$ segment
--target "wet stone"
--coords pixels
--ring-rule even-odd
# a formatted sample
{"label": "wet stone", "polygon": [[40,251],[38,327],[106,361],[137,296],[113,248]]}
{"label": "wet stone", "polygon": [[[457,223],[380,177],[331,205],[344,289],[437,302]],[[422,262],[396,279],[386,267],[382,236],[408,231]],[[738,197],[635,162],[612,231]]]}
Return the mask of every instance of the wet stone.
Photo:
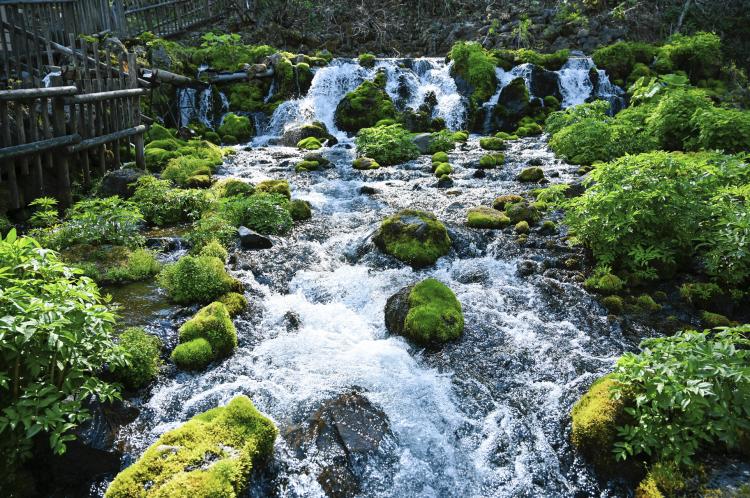
{"label": "wet stone", "polygon": [[271,239],[252,230],[243,226],[238,229],[238,233],[240,240],[241,248],[246,249],[254,250],[261,249],[270,249],[273,245]]}

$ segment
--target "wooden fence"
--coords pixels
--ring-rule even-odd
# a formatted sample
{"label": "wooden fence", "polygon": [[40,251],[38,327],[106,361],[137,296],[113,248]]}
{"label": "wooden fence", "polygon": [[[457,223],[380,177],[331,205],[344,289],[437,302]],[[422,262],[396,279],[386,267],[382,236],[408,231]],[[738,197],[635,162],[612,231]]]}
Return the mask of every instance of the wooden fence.
{"label": "wooden fence", "polygon": [[60,68],[59,74],[51,78],[50,86],[34,88],[0,91],[0,197],[7,196],[6,208],[12,210],[24,207],[32,200],[43,195],[56,196],[63,206],[71,205],[73,185],[90,186],[94,177],[101,177],[107,170],[120,168],[122,163],[131,159],[141,168],[145,168],[143,136],[147,128],[141,123],[140,98],[148,90],[139,86],[138,70],[135,53],[114,54],[109,50],[100,50],[97,44],[89,46],[82,40],[77,48],[71,36],[71,50],[84,56],[71,58],[71,65]]}

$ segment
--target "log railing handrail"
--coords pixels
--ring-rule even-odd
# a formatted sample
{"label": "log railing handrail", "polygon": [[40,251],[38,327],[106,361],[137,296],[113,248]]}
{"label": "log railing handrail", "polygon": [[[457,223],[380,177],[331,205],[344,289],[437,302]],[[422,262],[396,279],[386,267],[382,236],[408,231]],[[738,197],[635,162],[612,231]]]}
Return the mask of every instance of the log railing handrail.
{"label": "log railing handrail", "polygon": [[0,91],[0,100],[7,101],[23,100],[28,99],[46,98],[75,95],[78,91],[77,87],[73,85],[69,86],[42,88],[34,88],[10,90],[4,90]]}

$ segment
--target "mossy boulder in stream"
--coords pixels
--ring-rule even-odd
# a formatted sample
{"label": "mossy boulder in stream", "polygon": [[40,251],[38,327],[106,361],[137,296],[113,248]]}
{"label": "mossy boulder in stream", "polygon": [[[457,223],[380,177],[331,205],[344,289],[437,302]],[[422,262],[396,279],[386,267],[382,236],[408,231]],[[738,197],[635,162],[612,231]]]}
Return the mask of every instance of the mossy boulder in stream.
{"label": "mossy boulder in stream", "polygon": [[224,407],[218,407],[197,415],[181,426],[162,435],[135,463],[118,474],[105,493],[106,498],[205,497],[211,496],[229,498],[240,496],[254,467],[271,457],[278,432],[273,422],[260,413],[246,396],[238,396]]}
{"label": "mossy boulder in stream", "polygon": [[[171,358],[179,367],[190,370],[202,370],[210,362],[230,355],[237,345],[237,333],[226,306],[220,302],[214,302],[200,310],[194,317],[183,324],[179,330],[179,337],[180,343],[172,353]],[[209,348],[204,345],[207,341]]]}
{"label": "mossy boulder in stream", "polygon": [[412,286],[405,287],[387,301],[385,309],[385,319],[388,330],[392,333],[404,336],[417,344],[425,346],[432,346],[456,339],[461,336],[464,326],[464,320],[461,305],[452,290],[439,281],[431,278]]}
{"label": "mossy boulder in stream", "polygon": [[403,210],[385,219],[381,225],[373,240],[379,249],[416,268],[432,265],[442,256],[448,253],[451,247],[451,240],[444,225],[433,214],[415,210]]}
{"label": "mossy boulder in stream", "polygon": [[353,91],[347,94],[338,105],[335,112],[336,125],[343,131],[355,133],[361,129],[375,126],[378,122],[384,119],[395,119],[397,113],[394,105],[385,89],[388,76],[383,72],[379,72],[373,81],[365,81]]}
{"label": "mossy boulder in stream", "polygon": [[502,212],[489,207],[479,206],[468,210],[466,225],[473,228],[488,229],[500,229],[510,225],[510,219]]}
{"label": "mossy boulder in stream", "polygon": [[180,304],[207,303],[231,291],[241,288],[242,284],[227,273],[222,260],[212,256],[188,256],[183,257],[176,262],[165,267],[159,276],[159,284],[166,289],[172,300]]}
{"label": "mossy boulder in stream", "polygon": [[233,137],[238,141],[247,141],[254,135],[253,124],[249,117],[245,116],[241,116],[231,112],[225,115],[222,123],[218,130],[218,132],[222,138],[226,139],[227,135]]}

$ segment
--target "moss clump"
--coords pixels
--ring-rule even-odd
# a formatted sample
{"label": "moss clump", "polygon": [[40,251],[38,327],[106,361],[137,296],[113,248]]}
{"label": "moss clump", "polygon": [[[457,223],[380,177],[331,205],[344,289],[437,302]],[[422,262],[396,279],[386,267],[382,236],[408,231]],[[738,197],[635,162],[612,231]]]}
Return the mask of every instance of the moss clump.
{"label": "moss clump", "polygon": [[66,249],[61,252],[61,259],[66,262],[83,270],[85,275],[101,284],[120,284],[147,280],[158,274],[161,269],[161,265],[158,261],[154,252],[148,249],[140,248],[133,250],[123,246],[114,246],[110,245],[94,246],[87,244],[76,244]]}
{"label": "moss clump", "polygon": [[504,213],[492,208],[482,206],[482,207],[471,208],[467,214],[467,226],[474,228],[487,229],[500,229],[510,225],[510,220]]}
{"label": "moss clump", "polygon": [[521,171],[517,178],[521,182],[538,182],[545,178],[544,172],[541,168],[537,167],[529,167]]}
{"label": "moss clump", "polygon": [[230,292],[220,297],[217,302],[224,304],[230,316],[234,317],[238,315],[248,307],[248,302],[244,295],[236,292]]}
{"label": "moss clump", "polygon": [[174,135],[170,131],[170,130],[161,125],[157,123],[155,123],[150,126],[148,131],[146,135],[146,139],[149,143],[158,140],[170,140],[174,139]]}
{"label": "moss clump", "polygon": [[517,234],[528,234],[530,231],[529,223],[526,220],[518,222],[515,226],[514,229]]}
{"label": "moss clump", "polygon": [[[542,224],[542,225],[540,229],[541,232],[547,234],[553,234],[557,232],[557,226],[553,221],[549,220],[545,220]],[[535,205],[537,204],[539,203],[535,203]]]}
{"label": "moss clump", "polygon": [[486,137],[481,139],[480,140],[480,147],[486,150],[497,151],[504,150],[506,147],[505,140],[495,137]]}
{"label": "moss clump", "polygon": [[606,272],[608,273],[596,274],[586,280],[584,286],[586,289],[603,294],[615,294],[621,291],[625,287],[625,282],[616,275]]}
{"label": "moss clump", "polygon": [[318,138],[314,137],[308,137],[301,140],[297,143],[297,147],[303,150],[317,150],[323,147]]}
{"label": "moss clump", "polygon": [[434,175],[439,178],[445,175],[449,175],[453,173],[453,169],[451,165],[447,163],[440,163],[442,164],[438,164],[436,168],[435,167]]}
{"label": "moss clump", "polygon": [[510,218],[511,222],[515,224],[524,221],[530,224],[538,222],[541,217],[538,208],[534,205],[530,204],[525,200],[513,203],[506,203],[505,208],[506,215]]}
{"label": "moss clump", "polygon": [[255,192],[255,188],[253,184],[236,179],[230,178],[228,179],[224,179],[217,182],[212,186],[212,190],[218,198],[225,198],[239,196],[252,196]]}
{"label": "moss clump", "polygon": [[356,136],[356,143],[359,154],[371,158],[381,165],[394,165],[418,158],[420,151],[413,141],[412,134],[400,125],[391,125],[372,128],[362,128]]}
{"label": "moss clump", "polygon": [[227,261],[228,253],[226,249],[219,241],[215,240],[211,240],[200,249],[199,254],[201,256],[215,257],[223,261]]}
{"label": "moss clump", "polygon": [[[186,349],[192,354],[197,348],[189,345],[193,341],[202,339],[208,342],[212,353],[209,362],[229,356],[237,346],[237,334],[226,306],[220,302],[213,302],[199,311],[196,315],[181,326],[179,330],[179,337],[180,343],[172,353],[172,358],[179,367],[188,369],[197,370],[204,369],[208,362],[201,364],[197,357],[185,353]],[[202,352],[206,347],[200,342],[197,349]],[[205,356],[201,353],[200,360],[206,360]],[[185,363],[180,363],[184,360],[189,360]]]}
{"label": "moss clump", "polygon": [[293,226],[293,221],[289,209],[289,199],[278,193],[259,192],[249,197],[237,197],[223,200],[219,208],[220,215],[236,227],[245,226],[265,235],[283,235],[289,232]]}
{"label": "moss clump", "polygon": [[358,61],[361,67],[370,68],[374,67],[376,59],[375,55],[369,53],[359,54]]}
{"label": "moss clump", "polygon": [[415,285],[409,294],[408,299],[409,310],[404,321],[403,334],[412,341],[422,345],[430,345],[439,344],[459,338],[464,330],[464,320],[461,305],[452,290],[439,281],[431,278]]}
{"label": "moss clump", "polygon": [[644,312],[656,312],[661,310],[661,305],[655,302],[651,296],[647,294],[644,294],[635,299],[635,303],[638,308]]}
{"label": "moss clump", "polygon": [[160,149],[170,151],[177,151],[181,147],[185,146],[188,143],[186,142],[175,138],[170,135],[169,137],[151,141],[145,146],[145,150],[154,149]]}
{"label": "moss clump", "polygon": [[464,142],[468,141],[469,137],[469,133],[465,131],[458,131],[453,133],[453,140],[456,142]]}
{"label": "moss clump", "polygon": [[159,338],[147,333],[141,328],[129,328],[120,335],[118,347],[128,358],[131,364],[127,367],[117,368],[111,371],[116,379],[129,389],[138,389],[147,385],[156,378],[161,364],[160,355],[162,343]]}
{"label": "moss clump", "polygon": [[393,103],[385,90],[387,78],[384,72],[379,72],[374,81],[365,81],[353,91],[347,94],[339,103],[335,112],[335,121],[340,130],[355,133],[364,128],[374,127],[382,119],[395,119],[397,114]]}
{"label": "moss clump", "polygon": [[493,208],[502,211],[506,209],[506,205],[517,203],[525,202],[524,198],[519,195],[513,194],[508,194],[497,197],[493,203]]}
{"label": "moss clump", "polygon": [[583,455],[601,471],[607,471],[614,463],[613,449],[617,434],[617,427],[622,425],[625,417],[625,402],[621,399],[617,400],[612,398],[611,389],[616,383],[610,374],[595,382],[586,394],[573,406],[571,414],[572,422],[571,442]]}
{"label": "moss clump", "polygon": [[308,201],[297,199],[290,201],[288,209],[293,221],[300,221],[307,220],[312,218],[312,212],[310,203]]}
{"label": "moss clump", "polygon": [[159,277],[159,284],[165,288],[174,301],[181,304],[200,303],[207,303],[241,286],[239,282],[228,274],[224,267],[224,262],[218,258],[210,256],[188,256],[183,257],[176,262],[165,267]]}
{"label": "moss clump", "polygon": [[366,170],[377,169],[381,166],[373,159],[365,157],[360,157],[355,159],[352,165],[353,168],[359,170]]}
{"label": "moss clump", "polygon": [[602,301],[602,303],[609,312],[616,315],[621,314],[624,308],[624,303],[622,298],[618,296],[606,296]]}
{"label": "moss clump", "polygon": [[203,174],[201,175],[193,175],[188,177],[185,182],[184,185],[189,188],[208,189],[212,184],[212,180],[210,175]]}
{"label": "moss clump", "polygon": [[517,140],[518,136],[517,135],[513,135],[506,132],[500,131],[495,134],[495,137],[506,141],[513,140]]}
{"label": "moss clump", "polygon": [[516,50],[506,49],[493,50],[492,52],[497,60],[498,65],[508,71],[515,66],[527,63],[541,66],[550,71],[556,71],[560,69],[568,59],[570,50],[564,49],[551,53],[541,53],[532,49],[521,48]]}
{"label": "moss clump", "polygon": [[215,356],[210,344],[205,338],[198,338],[186,343],[180,344],[173,350],[170,357],[173,362],[181,368],[185,370],[196,371],[202,370],[214,360]]}
{"label": "moss clump", "polygon": [[449,161],[449,157],[446,151],[440,151],[435,153],[434,153],[431,159],[433,164],[446,163],[450,162]]}
{"label": "moss clump", "polygon": [[222,137],[222,144],[227,145],[235,145],[239,143],[239,140],[233,135],[226,135]]}
{"label": "moss clump", "polygon": [[274,442],[278,433],[273,423],[259,412],[246,396],[237,396],[227,406],[215,408],[194,417],[183,425],[164,434],[132,465],[119,473],[105,493],[106,498],[138,498],[183,496],[236,498],[240,496],[246,485],[246,480],[254,467],[272,455]]}
{"label": "moss clump", "polygon": [[476,106],[488,100],[494,93],[497,87],[496,66],[496,59],[477,42],[459,42],[454,44],[449,54],[449,58],[453,61],[452,73],[464,80],[471,88],[471,103]]}
{"label": "moss clump", "polygon": [[234,111],[255,112],[262,111],[265,105],[264,101],[264,97],[267,92],[262,83],[252,80],[248,83],[237,83],[230,86],[228,97],[230,110]]}
{"label": "moss clump", "polygon": [[414,210],[403,210],[385,219],[381,225],[373,240],[379,249],[416,268],[432,265],[441,257],[449,252],[451,245],[451,240],[444,225],[432,214]]}
{"label": "moss clump", "polygon": [[246,116],[240,116],[231,112],[225,115],[222,123],[218,130],[219,135],[226,141],[228,136],[234,137],[238,141],[246,141],[250,139],[254,133],[252,121]]}
{"label": "moss clump", "polygon": [[295,172],[304,172],[315,171],[319,169],[320,165],[318,161],[313,161],[303,160],[295,165]]}
{"label": "moss clump", "polygon": [[701,318],[705,325],[710,328],[721,327],[729,327],[733,325],[731,320],[725,316],[720,314],[706,311],[701,311]]}
{"label": "moss clump", "polygon": [[169,160],[179,156],[178,151],[171,151],[154,147],[152,148],[146,148],[144,152],[147,170],[153,172],[159,172],[168,164]]}
{"label": "moss clump", "polygon": [[282,195],[288,199],[291,199],[291,193],[289,184],[287,180],[264,180],[257,184],[255,188],[257,192],[266,193],[274,193]]}
{"label": "moss clump", "polygon": [[524,137],[535,136],[539,135],[543,133],[543,128],[537,123],[532,122],[524,124],[518,127],[515,133],[518,137]]}
{"label": "moss clump", "polygon": [[485,155],[481,158],[479,164],[480,169],[492,169],[503,164],[505,160],[505,154],[499,153]]}

